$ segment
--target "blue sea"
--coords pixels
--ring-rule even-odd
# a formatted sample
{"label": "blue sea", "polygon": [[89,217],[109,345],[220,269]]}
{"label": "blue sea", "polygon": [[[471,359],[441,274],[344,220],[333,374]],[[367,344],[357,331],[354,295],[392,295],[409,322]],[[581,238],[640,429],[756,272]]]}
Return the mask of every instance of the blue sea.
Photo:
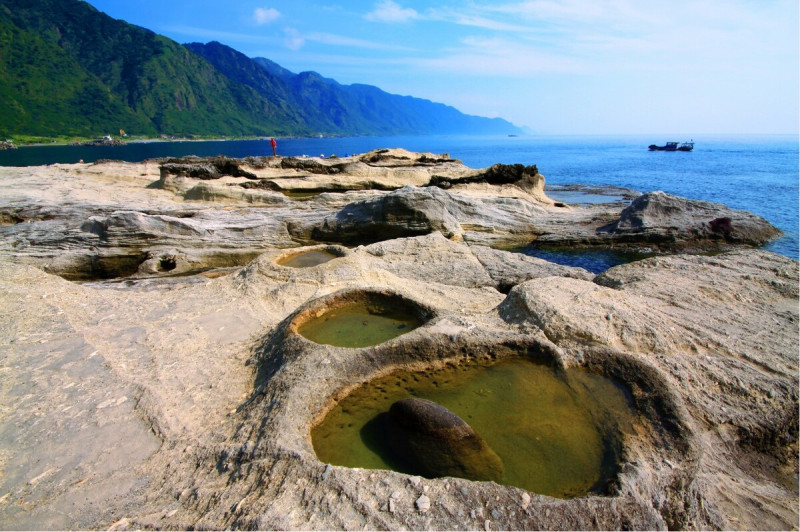
{"label": "blue sea", "polygon": [[[486,167],[496,163],[536,165],[544,176],[548,187],[572,184],[621,187],[644,192],[659,190],[690,198],[722,203],[736,209],[744,209],[762,216],[784,232],[783,237],[768,245],[768,249],[798,260],[799,151],[798,136],[771,136],[732,136],[694,137],[695,147],[693,152],[649,152],[647,146],[673,140],[685,141],[689,138],[626,136],[523,136],[513,137],[491,136],[429,136],[318,138],[278,138],[278,154],[285,156],[342,156],[383,148],[404,148],[409,150],[448,154],[474,168]],[[76,146],[36,146],[0,151],[0,166],[21,166],[109,159],[136,161],[159,157],[193,155],[203,156],[224,155],[235,157],[271,155],[271,150],[268,140],[136,142],[121,146],[82,147]],[[527,250],[551,260],[584,266],[596,272],[628,259],[609,254],[592,258],[584,265],[579,257],[565,258],[556,251]]]}

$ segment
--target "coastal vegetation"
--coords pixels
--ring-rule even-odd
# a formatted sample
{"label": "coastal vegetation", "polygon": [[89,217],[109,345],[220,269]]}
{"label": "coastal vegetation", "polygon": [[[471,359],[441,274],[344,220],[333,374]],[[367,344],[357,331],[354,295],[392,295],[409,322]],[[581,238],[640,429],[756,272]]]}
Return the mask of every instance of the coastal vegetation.
{"label": "coastal vegetation", "polygon": [[96,137],[124,130],[127,134],[154,137],[161,135],[218,137],[480,133],[518,134],[519,129],[506,121],[466,115],[449,106],[411,97],[392,95],[368,85],[342,85],[313,72],[294,74],[267,59],[252,59],[220,43],[182,45],[146,29],[109,17],[81,0],[0,0],[0,96],[5,105],[0,119],[0,137],[34,136],[41,137]]}

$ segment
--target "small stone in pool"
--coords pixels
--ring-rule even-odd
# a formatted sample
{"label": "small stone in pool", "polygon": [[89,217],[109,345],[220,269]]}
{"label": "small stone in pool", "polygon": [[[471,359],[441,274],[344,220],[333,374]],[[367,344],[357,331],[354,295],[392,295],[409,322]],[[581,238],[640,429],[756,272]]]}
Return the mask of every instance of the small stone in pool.
{"label": "small stone in pool", "polygon": [[390,447],[399,456],[425,476],[432,477],[452,476],[468,479],[501,482],[504,468],[502,461],[481,437],[462,419],[444,407],[432,401],[416,398],[408,398],[393,403],[389,410],[387,436]]}

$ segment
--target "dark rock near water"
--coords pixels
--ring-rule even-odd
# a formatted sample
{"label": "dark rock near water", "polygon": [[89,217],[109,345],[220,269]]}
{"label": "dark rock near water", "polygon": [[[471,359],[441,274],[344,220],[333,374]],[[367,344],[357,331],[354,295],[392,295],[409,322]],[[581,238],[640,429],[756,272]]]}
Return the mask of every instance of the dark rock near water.
{"label": "dark rock near water", "polygon": [[218,179],[223,175],[219,173],[213,165],[207,164],[164,163],[160,168],[163,177],[170,175],[186,177],[191,177],[199,179]]}
{"label": "dark rock near water", "polygon": [[170,159],[160,166],[161,176],[162,180],[169,175],[189,177],[205,180],[218,179],[225,175],[235,177],[244,177],[250,179],[257,179],[256,175],[240,168],[240,160],[226,157],[205,158],[187,157],[185,158]]}
{"label": "dark rock near water", "polygon": [[503,464],[501,460],[482,438],[464,421],[454,413],[432,401],[415,398],[408,398],[393,403],[389,412],[387,437],[393,451],[422,474],[429,477],[451,476],[476,480],[500,482],[503,474]]}
{"label": "dark rock near water", "polygon": [[475,183],[484,183],[496,185],[512,184],[532,178],[538,175],[538,169],[536,165],[527,166],[520,164],[496,164],[477,174],[457,178],[438,176],[432,176],[429,186],[437,186],[441,188],[448,188],[453,185]]}
{"label": "dark rock near water", "polygon": [[730,209],[725,205],[679,197],[659,191],[640,195],[628,207],[623,210],[618,220],[610,225],[598,229],[598,233],[607,233],[624,240],[638,240],[644,242],[679,244],[707,240],[759,246],[763,245],[781,233],[761,217],[746,211]]}
{"label": "dark rock near water", "polygon": [[121,140],[108,138],[102,138],[100,139],[93,140],[80,143],[81,146],[122,146],[126,144],[126,142]]}
{"label": "dark rock near water", "polygon": [[300,170],[314,174],[329,174],[331,167],[322,163],[315,159],[291,157],[281,159],[280,167],[286,169]]}
{"label": "dark rock near water", "polygon": [[240,185],[242,188],[247,189],[266,190],[279,192],[282,190],[279,185],[278,185],[272,181],[265,179],[260,179],[255,181],[249,181],[245,182]]}

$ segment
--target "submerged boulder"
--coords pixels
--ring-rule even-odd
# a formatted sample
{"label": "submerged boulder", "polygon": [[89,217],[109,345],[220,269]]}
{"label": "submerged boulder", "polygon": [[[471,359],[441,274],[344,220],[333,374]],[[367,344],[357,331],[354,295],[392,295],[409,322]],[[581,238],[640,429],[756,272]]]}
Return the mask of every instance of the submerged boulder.
{"label": "submerged boulder", "polygon": [[432,401],[416,398],[408,398],[393,403],[389,412],[387,436],[390,446],[395,453],[421,474],[430,477],[439,477],[450,476],[475,480],[500,482],[504,469],[502,461],[483,439],[462,419],[444,407]]}

